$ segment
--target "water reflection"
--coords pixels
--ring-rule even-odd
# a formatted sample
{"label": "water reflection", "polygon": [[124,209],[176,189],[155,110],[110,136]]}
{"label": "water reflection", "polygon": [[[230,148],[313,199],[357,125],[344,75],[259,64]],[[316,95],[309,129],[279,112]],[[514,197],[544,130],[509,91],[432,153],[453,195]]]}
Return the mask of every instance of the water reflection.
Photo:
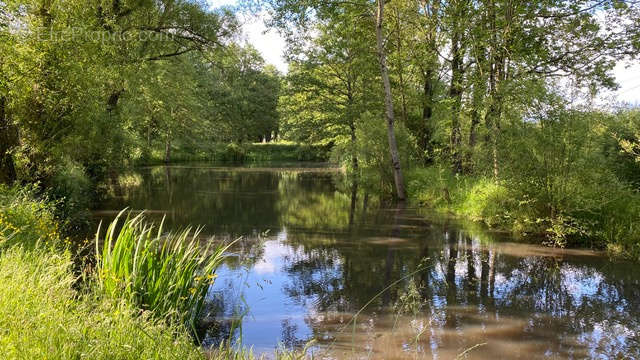
{"label": "water reflection", "polygon": [[[213,328],[207,332],[206,345],[233,337],[260,352],[271,352],[275,346],[298,347],[315,338],[317,357],[395,359],[415,358],[452,359],[462,354],[473,359],[520,358],[640,358],[640,290],[637,265],[610,261],[599,254],[586,251],[563,251],[517,243],[434,216],[423,216],[410,209],[384,209],[371,197],[341,185],[339,173],[332,170],[304,168],[217,168],[190,166],[169,168],[163,167],[144,169],[125,178],[138,178],[127,186],[112,185],[112,195],[103,205],[102,210],[114,210],[126,206],[136,209],[145,208],[168,214],[169,225],[202,224],[208,233],[245,237],[234,250],[235,255],[220,269],[218,280],[210,293]],[[240,318],[242,327],[233,328],[231,320]],[[354,314],[362,310],[356,321],[351,323]]]}

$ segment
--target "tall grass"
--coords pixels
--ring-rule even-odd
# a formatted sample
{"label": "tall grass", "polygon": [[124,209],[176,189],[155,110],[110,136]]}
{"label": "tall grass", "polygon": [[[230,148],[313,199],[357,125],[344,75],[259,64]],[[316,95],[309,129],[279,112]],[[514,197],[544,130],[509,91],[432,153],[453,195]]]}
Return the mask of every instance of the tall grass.
{"label": "tall grass", "polygon": [[54,216],[55,209],[53,204],[37,196],[35,186],[20,187],[16,186],[10,187],[0,184],[0,235],[5,235],[0,243],[0,248],[7,248],[13,245],[19,245],[29,248],[34,247],[38,242],[51,245],[61,243],[61,234],[58,223]]}
{"label": "tall grass", "polygon": [[80,292],[73,288],[77,278],[72,271],[73,265],[71,253],[42,247],[29,250],[19,245],[3,250],[0,254],[0,359],[120,359],[124,360],[153,359],[182,359],[205,360],[205,356],[182,327],[154,319],[148,313],[142,314],[135,307],[120,299],[112,299],[88,292]]}
{"label": "tall grass", "polygon": [[189,327],[194,328],[201,314],[208,289],[215,281],[215,271],[224,259],[224,254],[230,245],[202,246],[198,240],[199,231],[188,228],[177,233],[163,234],[162,223],[157,228],[144,220],[143,214],[121,221],[123,211],[108,226],[105,237],[101,239],[99,229],[96,238],[97,271],[98,285],[105,293],[115,297],[124,297],[142,309],[151,311],[154,316],[180,321]]}

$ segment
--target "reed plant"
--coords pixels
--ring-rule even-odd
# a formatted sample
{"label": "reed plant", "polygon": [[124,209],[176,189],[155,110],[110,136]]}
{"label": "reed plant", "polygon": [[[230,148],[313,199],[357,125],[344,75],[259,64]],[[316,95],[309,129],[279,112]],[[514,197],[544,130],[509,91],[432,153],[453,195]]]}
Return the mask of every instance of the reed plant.
{"label": "reed plant", "polygon": [[193,330],[201,314],[209,287],[214,283],[216,268],[221,264],[230,245],[214,245],[210,242],[203,246],[199,240],[200,230],[188,228],[176,233],[163,233],[162,222],[158,227],[146,221],[143,213],[132,218],[128,216],[122,221],[124,210],[109,225],[102,239],[100,228],[96,234],[97,282],[103,292],[114,297],[123,297],[144,310],[148,310],[156,317],[180,321]]}

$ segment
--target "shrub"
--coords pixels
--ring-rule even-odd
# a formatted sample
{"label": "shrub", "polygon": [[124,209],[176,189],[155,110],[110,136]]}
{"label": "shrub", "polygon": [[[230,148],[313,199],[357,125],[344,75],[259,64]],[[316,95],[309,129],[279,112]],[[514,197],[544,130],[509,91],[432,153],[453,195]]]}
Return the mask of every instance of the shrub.
{"label": "shrub", "polygon": [[19,188],[21,187],[8,187],[0,184],[0,248],[19,244],[25,247],[32,248],[39,242],[51,244],[57,244],[60,240],[60,231],[59,226],[54,217],[55,207],[45,199],[41,199],[36,196],[37,186]]}
{"label": "shrub", "polygon": [[240,144],[234,143],[228,143],[217,156],[216,159],[218,160],[234,162],[243,163],[247,155],[247,151],[246,147]]}
{"label": "shrub", "polygon": [[89,209],[91,206],[92,193],[93,184],[86,174],[84,168],[78,164],[70,161],[65,161],[59,168],[51,179],[48,188],[48,192],[52,201],[55,203],[55,214],[61,225],[63,234],[79,234],[88,232],[90,223],[90,216]]}
{"label": "shrub", "polygon": [[[358,120],[355,146],[353,146],[350,139],[343,139],[336,143],[331,152],[331,160],[344,165],[352,173],[352,156],[357,156],[359,168],[357,175],[360,186],[372,192],[384,195],[395,194],[394,181],[389,151],[387,127],[381,113],[363,112]],[[396,123],[395,132],[402,170],[406,174],[416,154],[415,140],[402,123]]]}

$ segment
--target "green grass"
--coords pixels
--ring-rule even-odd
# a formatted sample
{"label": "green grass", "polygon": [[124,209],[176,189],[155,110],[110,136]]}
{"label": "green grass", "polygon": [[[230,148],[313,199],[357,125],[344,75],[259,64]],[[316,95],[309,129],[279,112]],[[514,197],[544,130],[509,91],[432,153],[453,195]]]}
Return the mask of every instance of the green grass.
{"label": "green grass", "polygon": [[[152,311],[141,312],[137,307],[122,299],[101,296],[96,292],[88,291],[84,292],[73,289],[77,280],[72,271],[73,263],[71,254],[43,247],[27,250],[19,246],[14,246],[0,253],[0,352],[2,359],[106,359],[131,360],[148,359],[249,360],[258,358],[250,351],[245,349],[237,349],[224,345],[212,351],[206,351],[196,345],[186,329],[180,324],[171,324],[158,319]],[[304,352],[275,352],[276,359],[291,360],[305,358]]]}
{"label": "green grass", "polygon": [[10,187],[4,185],[0,185],[0,249],[9,247],[15,244],[19,244],[22,246],[32,248],[38,243],[47,243],[51,244],[60,242],[61,237],[58,223],[54,217],[54,206],[44,199],[38,199],[35,195],[36,189],[29,187],[21,188],[16,186]]}
{"label": "green grass", "polygon": [[201,246],[198,240],[199,232],[188,229],[174,234],[164,234],[161,225],[156,229],[153,225],[145,222],[142,215],[126,219],[121,223],[122,211],[107,229],[105,238],[96,237],[97,278],[100,288],[108,295],[114,297],[123,297],[145,310],[150,310],[153,315],[160,318],[169,317],[179,320],[189,327],[195,327],[198,320],[210,285],[214,282],[216,268],[222,263],[227,246]]}
{"label": "green grass", "polygon": [[419,205],[430,207],[443,212],[447,212],[462,216],[475,221],[481,221],[491,226],[498,226],[507,224],[516,204],[510,197],[506,187],[496,183],[493,180],[481,177],[454,176],[447,168],[434,167],[414,169],[409,175],[409,192],[412,196],[412,200]]}
{"label": "green grass", "polygon": [[78,293],[72,288],[76,279],[71,270],[73,264],[69,252],[59,252],[44,248],[29,250],[16,246],[3,252],[0,256],[0,353],[4,359],[203,359],[204,355],[184,330],[154,319],[149,313],[143,313],[123,300],[102,298],[89,293]]}

